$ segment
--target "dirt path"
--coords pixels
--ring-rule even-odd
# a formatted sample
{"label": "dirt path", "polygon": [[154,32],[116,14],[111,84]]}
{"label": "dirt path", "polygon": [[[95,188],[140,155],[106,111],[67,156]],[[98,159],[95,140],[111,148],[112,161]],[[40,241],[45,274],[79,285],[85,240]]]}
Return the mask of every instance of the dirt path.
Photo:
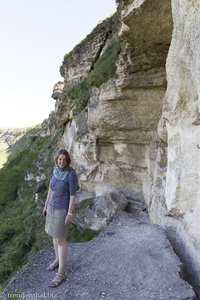
{"label": "dirt path", "polygon": [[189,284],[180,278],[179,272],[181,274],[181,264],[178,258],[175,254],[161,227],[138,220],[131,215],[125,212],[118,212],[107,228],[97,237],[91,241],[82,243],[70,243],[69,250],[68,262],[66,270],[67,274],[67,279],[62,285],[55,289],[47,287],[54,276],[56,271],[49,272],[45,270],[46,266],[53,260],[53,247],[45,249],[36,255],[30,265],[26,266],[9,285],[4,293],[3,299],[11,299],[11,294],[16,294],[17,299],[28,299],[85,300],[95,300],[99,299],[114,300],[143,300],[147,299],[160,300],[196,299],[193,290]]}

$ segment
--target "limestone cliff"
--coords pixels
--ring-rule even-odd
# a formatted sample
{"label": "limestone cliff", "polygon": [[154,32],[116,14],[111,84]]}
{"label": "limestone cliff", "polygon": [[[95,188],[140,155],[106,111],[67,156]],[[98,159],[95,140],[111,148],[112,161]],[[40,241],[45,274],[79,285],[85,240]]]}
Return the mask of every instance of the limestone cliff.
{"label": "limestone cliff", "polygon": [[167,143],[168,154],[167,157],[166,180],[164,192],[166,209],[166,217],[160,216],[159,204],[156,199],[156,189],[154,192],[154,198],[151,212],[152,218],[155,222],[160,222],[165,226],[170,227],[170,233],[174,238],[175,244],[175,248],[183,260],[187,264],[192,280],[196,283],[196,288],[200,289],[199,281],[200,261],[200,255],[199,251],[200,241],[200,237],[199,233],[200,229],[199,216],[200,212],[199,181],[199,135],[200,131],[199,124],[200,109],[199,102],[199,86],[200,72],[199,47],[200,5],[195,1],[184,1],[172,0],[173,28],[172,40],[166,66],[167,74],[167,91],[164,98],[162,117],[159,124],[158,130],[160,138]]}
{"label": "limestone cliff", "polygon": [[[132,199],[146,203],[152,222],[162,224],[167,230],[176,250],[181,256],[183,261],[190,266],[189,270],[198,290],[200,264],[199,253],[200,240],[199,231],[199,147],[199,131],[198,120],[200,116],[198,99],[199,95],[199,55],[198,46],[199,38],[200,8],[197,2],[186,0],[124,0],[119,1],[118,14],[98,25],[90,35],[71,52],[65,56],[60,71],[63,81],[56,84],[52,95],[56,101],[55,112],[58,124],[63,128],[64,132],[59,145],[68,149],[71,153],[73,164],[77,171],[81,185],[82,191],[92,196],[101,196],[114,188],[122,192],[127,199]],[[105,56],[110,57],[109,49],[117,49],[117,57],[107,62],[114,71],[107,78],[106,63],[101,71],[105,80],[97,80],[97,71]],[[82,100],[81,106],[77,112],[77,107]]]}
{"label": "limestone cliff", "polygon": [[[117,28],[113,19],[100,24],[87,38],[70,53],[65,56],[61,69],[61,74],[64,78],[64,82],[55,85],[53,95],[56,100],[56,110],[59,123],[64,125],[64,133],[61,145],[70,150],[76,168],[83,188],[96,195],[107,185],[115,186],[125,193],[128,198],[144,200],[148,197],[148,167],[147,158],[150,144],[153,140],[162,109],[162,100],[165,94],[166,86],[165,63],[170,41],[172,23],[170,18],[170,7],[166,5],[161,13],[165,14],[165,9],[169,15],[169,20],[166,25],[160,16],[162,27],[160,31],[166,31],[166,36],[159,38],[160,32],[156,32],[155,42],[148,33],[149,42],[134,47],[134,52],[132,46],[133,41],[127,31],[128,25],[125,25],[125,15],[122,19],[123,23]],[[73,114],[74,106],[73,101],[60,101],[59,92],[67,91],[77,80],[90,75],[92,68],[113,39],[117,39],[120,44],[120,50],[116,64],[117,68],[116,73],[117,75],[98,87],[91,87],[89,100],[86,107],[77,115]],[[145,36],[141,31],[139,19],[137,20],[138,28],[134,28],[138,35]],[[125,13],[124,8],[119,11],[122,17]],[[149,20],[154,17],[149,13]],[[145,15],[142,10],[140,18]],[[82,63],[85,66],[82,72]],[[157,23],[153,25],[156,29]]]}

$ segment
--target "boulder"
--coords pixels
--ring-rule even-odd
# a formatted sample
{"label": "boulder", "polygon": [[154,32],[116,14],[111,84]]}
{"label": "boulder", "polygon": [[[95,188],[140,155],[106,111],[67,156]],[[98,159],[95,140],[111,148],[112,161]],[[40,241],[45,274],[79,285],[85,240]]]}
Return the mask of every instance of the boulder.
{"label": "boulder", "polygon": [[103,195],[90,198],[82,200],[79,204],[76,205],[75,210],[75,214],[73,222],[79,227],[83,229],[89,229],[95,231],[99,231],[106,227],[111,218],[115,213],[116,211],[123,210],[126,208],[128,202],[125,196],[118,189],[113,187],[114,188],[110,188],[110,191]]}

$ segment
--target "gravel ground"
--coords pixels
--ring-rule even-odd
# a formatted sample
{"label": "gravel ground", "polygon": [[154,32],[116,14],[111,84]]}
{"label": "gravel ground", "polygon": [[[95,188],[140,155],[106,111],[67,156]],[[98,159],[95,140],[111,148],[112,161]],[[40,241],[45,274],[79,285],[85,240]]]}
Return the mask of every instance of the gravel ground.
{"label": "gravel ground", "polygon": [[10,299],[15,295],[16,299],[31,299],[82,300],[96,300],[100,299],[113,300],[177,300],[179,299],[184,300],[196,299],[192,287],[180,277],[182,266],[179,259],[175,254],[169,242],[163,229],[157,225],[150,224],[146,221],[142,221],[125,212],[118,212],[107,227],[99,236],[88,242],[80,243],[69,243],[69,250],[68,261],[66,269],[67,278],[58,288],[51,288],[48,286],[57,271],[50,272],[45,270],[47,266],[54,258],[54,254],[52,246],[43,250],[35,256],[31,263],[23,268],[20,272],[9,284],[3,294],[2,299]]}

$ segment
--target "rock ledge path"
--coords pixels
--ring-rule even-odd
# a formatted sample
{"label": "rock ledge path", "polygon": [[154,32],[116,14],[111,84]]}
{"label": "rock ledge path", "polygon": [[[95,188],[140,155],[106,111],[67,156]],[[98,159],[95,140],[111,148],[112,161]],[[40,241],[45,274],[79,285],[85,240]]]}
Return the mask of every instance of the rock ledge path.
{"label": "rock ledge path", "polygon": [[80,243],[70,243],[69,248],[68,263],[66,268],[67,278],[62,285],[56,288],[49,288],[49,283],[55,275],[56,271],[49,272],[45,270],[47,265],[54,259],[53,251],[52,247],[47,248],[38,253],[33,259],[31,263],[23,268],[20,272],[9,284],[3,294],[3,299],[10,299],[15,293],[18,299],[45,299],[68,300],[96,300],[100,299],[113,300],[179,300],[177,299],[185,300],[196,299],[195,294],[191,286],[180,277],[182,266],[181,262],[174,252],[170,243],[167,238],[164,230],[159,226],[138,219],[126,212],[118,212],[114,217],[106,229],[101,232],[99,236],[88,242]]}

